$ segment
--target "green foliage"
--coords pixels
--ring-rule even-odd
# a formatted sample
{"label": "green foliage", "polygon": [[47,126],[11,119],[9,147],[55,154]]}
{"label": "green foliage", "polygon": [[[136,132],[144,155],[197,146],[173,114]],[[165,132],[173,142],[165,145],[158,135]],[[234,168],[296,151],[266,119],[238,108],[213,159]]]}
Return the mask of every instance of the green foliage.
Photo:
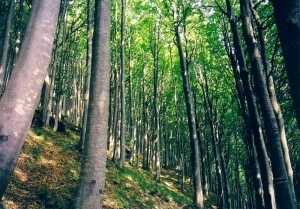
{"label": "green foliage", "polygon": [[[137,169],[127,164],[123,169],[120,169],[114,164],[110,161],[107,161],[107,167],[108,171],[107,176],[106,190],[118,204],[118,207],[125,208],[153,208],[158,203],[154,201],[171,202],[175,202],[172,204],[180,205],[191,204],[192,202],[191,198],[182,194],[176,189],[168,187],[165,181],[168,181],[168,179],[159,183],[153,179],[150,171],[146,171],[141,169]],[[176,187],[177,185],[173,185]]]}

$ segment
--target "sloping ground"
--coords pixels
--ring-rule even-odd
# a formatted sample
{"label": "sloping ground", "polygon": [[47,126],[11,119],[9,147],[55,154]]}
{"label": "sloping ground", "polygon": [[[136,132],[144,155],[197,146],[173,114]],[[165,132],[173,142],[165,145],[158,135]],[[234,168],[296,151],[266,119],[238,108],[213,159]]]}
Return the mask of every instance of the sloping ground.
{"label": "sloping ground", "polygon": [[[44,129],[31,129],[24,146],[16,169],[4,197],[3,204],[3,209],[41,209],[50,208],[57,209],[61,208],[72,209],[72,203],[76,195],[76,187],[79,175],[80,161],[81,156],[76,150],[76,145],[79,139],[79,134],[68,129],[64,134],[55,132],[46,128]],[[107,209],[128,208],[161,208],[165,209],[190,208],[192,201],[189,195],[182,194],[178,189],[177,181],[175,172],[163,170],[161,183],[154,182],[152,173],[127,164],[124,169],[119,169],[112,161],[107,160],[107,174],[103,208]]]}
{"label": "sloping ground", "polygon": [[[135,168],[127,164],[124,169],[119,169],[109,160],[107,165],[108,171],[108,177],[106,182],[106,186],[104,200],[104,208],[108,209],[117,208],[163,208],[165,209],[182,208],[187,205],[192,203],[190,198],[180,193],[176,187],[176,186],[171,183],[171,181],[168,182],[164,180],[159,183],[153,180],[153,174],[149,171],[144,170]],[[162,175],[167,174],[166,170]]]}
{"label": "sloping ground", "polygon": [[69,131],[67,134],[56,133],[48,129],[36,129],[30,131],[19,159],[18,164],[15,170],[9,186],[4,197],[4,208],[10,209],[63,208],[71,208],[71,202],[75,195],[77,182],[79,175],[78,171],[80,166],[80,155],[76,152],[75,148],[78,141],[78,136]]}

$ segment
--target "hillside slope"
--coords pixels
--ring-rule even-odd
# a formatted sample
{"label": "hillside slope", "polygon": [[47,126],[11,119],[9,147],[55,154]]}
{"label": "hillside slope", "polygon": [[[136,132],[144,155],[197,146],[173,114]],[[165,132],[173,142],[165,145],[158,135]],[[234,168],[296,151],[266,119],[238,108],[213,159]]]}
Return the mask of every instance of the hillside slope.
{"label": "hillside slope", "polygon": [[[72,208],[72,202],[76,195],[76,188],[79,172],[81,155],[76,150],[76,145],[79,139],[79,133],[69,130],[65,133],[58,133],[46,128],[42,129],[31,129],[29,133],[19,160],[18,164],[5,195],[2,207],[6,209],[40,209],[51,208],[55,209],[64,208]],[[163,170],[161,183],[154,182],[152,173],[126,164],[124,169],[119,169],[111,160],[107,160],[107,174],[103,208],[111,209],[120,208],[173,208],[189,208],[192,202],[190,195],[184,195],[178,190],[179,186],[176,183],[176,175],[174,172]]]}

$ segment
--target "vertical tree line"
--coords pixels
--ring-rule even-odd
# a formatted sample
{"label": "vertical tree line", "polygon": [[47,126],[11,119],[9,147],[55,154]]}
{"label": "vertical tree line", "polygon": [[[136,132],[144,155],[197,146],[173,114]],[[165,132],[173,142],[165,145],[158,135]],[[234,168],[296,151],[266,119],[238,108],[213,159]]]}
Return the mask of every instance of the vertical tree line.
{"label": "vertical tree line", "polygon": [[299,135],[299,75],[299,3],[294,0],[268,2],[248,0],[233,1],[189,0],[159,1],[145,2],[141,0],[128,1],[124,0],[55,1],[43,0],[28,1],[24,0],[5,0],[0,3],[0,10],[5,14],[0,17],[0,86],[1,90],[0,115],[0,198],[4,193],[15,166],[33,117],[41,121],[41,126],[49,126],[57,131],[64,131],[64,125],[66,121],[80,127],[81,137],[78,147],[83,156],[75,208],[101,208],[104,190],[106,158],[115,162],[121,170],[127,163],[152,171],[153,178],[159,182],[167,170],[176,171],[181,192],[188,191],[187,179],[191,179],[193,203],[196,208],[204,208],[206,198],[216,194],[218,207],[223,209],[244,208],[255,209],[298,208],[300,195],[296,185],[300,182],[299,169],[299,157],[300,147],[297,140]]}

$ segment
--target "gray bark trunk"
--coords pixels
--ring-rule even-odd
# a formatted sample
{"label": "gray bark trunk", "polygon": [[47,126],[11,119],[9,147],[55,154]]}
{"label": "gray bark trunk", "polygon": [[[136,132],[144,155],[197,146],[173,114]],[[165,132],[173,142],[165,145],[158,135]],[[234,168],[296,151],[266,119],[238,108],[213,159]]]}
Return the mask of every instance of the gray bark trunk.
{"label": "gray bark trunk", "polygon": [[274,177],[275,195],[276,199],[277,207],[281,209],[285,208],[296,209],[296,203],[293,197],[291,188],[290,187],[286,169],[281,144],[278,126],[274,112],[269,98],[269,94],[267,90],[266,81],[265,75],[264,75],[262,62],[260,58],[259,50],[254,36],[253,31],[250,14],[250,4],[248,0],[241,0],[240,3],[242,16],[243,30],[244,35],[248,50],[250,61],[253,71],[254,78],[254,82],[260,105],[262,110],[262,114],[264,121],[265,128],[268,141],[268,147],[270,151],[270,158]]}
{"label": "gray bark trunk", "polygon": [[283,116],[281,111],[281,107],[277,99],[274,83],[272,73],[271,71],[269,62],[267,58],[267,52],[265,44],[263,27],[259,16],[257,12],[251,2],[251,9],[257,26],[258,36],[258,37],[260,44],[261,55],[264,68],[267,75],[267,83],[268,91],[270,98],[271,102],[275,115],[278,125],[280,136],[283,153],[288,175],[291,191],[292,189],[292,194],[294,199],[296,199],[293,180],[293,170],[291,164],[289,152],[288,147],[287,140],[285,132],[285,128]]}
{"label": "gray bark trunk", "polygon": [[299,12],[300,8],[300,0],[272,0],[274,8],[275,19],[278,30],[280,40],[284,59],[287,71],[288,78],[290,86],[291,94],[293,101],[298,126],[300,129],[300,81],[300,58],[300,14]]}
{"label": "gray bark trunk", "polygon": [[93,33],[92,26],[92,0],[88,0],[88,12],[87,10],[88,18],[87,31],[88,35],[87,46],[87,70],[85,82],[84,102],[84,104],[82,128],[81,137],[80,135],[79,150],[81,150],[81,152],[84,148],[84,144],[86,131],[87,117],[89,96],[90,86],[91,69],[92,49],[92,31]]}
{"label": "gray bark trunk", "polygon": [[126,0],[121,0],[122,6],[122,11],[121,9],[122,14],[121,21],[121,52],[120,56],[121,60],[121,64],[120,87],[121,107],[121,115],[120,134],[120,157],[119,166],[121,169],[124,165],[126,152],[125,154],[125,138],[126,124],[125,116],[126,118],[125,105],[125,16],[126,4]]}
{"label": "gray bark trunk", "polygon": [[[180,32],[179,33],[178,17],[175,11],[174,19],[176,20],[174,28],[175,30],[176,43],[178,50],[180,61],[181,74],[182,78],[184,95],[185,98],[186,110],[188,121],[189,133],[190,137],[191,155],[192,170],[193,174],[194,196],[194,203],[197,208],[203,208],[203,194],[201,182],[200,163],[199,148],[196,128],[195,119],[195,111],[193,103],[193,98],[191,90],[189,73],[187,65],[188,65],[182,46]],[[176,10],[176,8],[173,9]]]}
{"label": "gray bark trunk", "polygon": [[47,73],[47,67],[50,61],[60,4],[60,0],[35,0],[33,6],[29,22],[21,50],[9,83],[3,96],[0,102],[0,158],[0,198],[2,197],[16,164],[30,126],[33,115],[39,99],[43,83]]}
{"label": "gray bark trunk", "polygon": [[105,182],[106,160],[108,121],[109,108],[110,68],[110,0],[95,0],[95,7],[94,30],[93,41],[92,58],[91,79],[89,103],[88,111],[86,135],[84,152],[81,170],[75,207],[77,209],[97,209],[102,208],[102,204]]}

